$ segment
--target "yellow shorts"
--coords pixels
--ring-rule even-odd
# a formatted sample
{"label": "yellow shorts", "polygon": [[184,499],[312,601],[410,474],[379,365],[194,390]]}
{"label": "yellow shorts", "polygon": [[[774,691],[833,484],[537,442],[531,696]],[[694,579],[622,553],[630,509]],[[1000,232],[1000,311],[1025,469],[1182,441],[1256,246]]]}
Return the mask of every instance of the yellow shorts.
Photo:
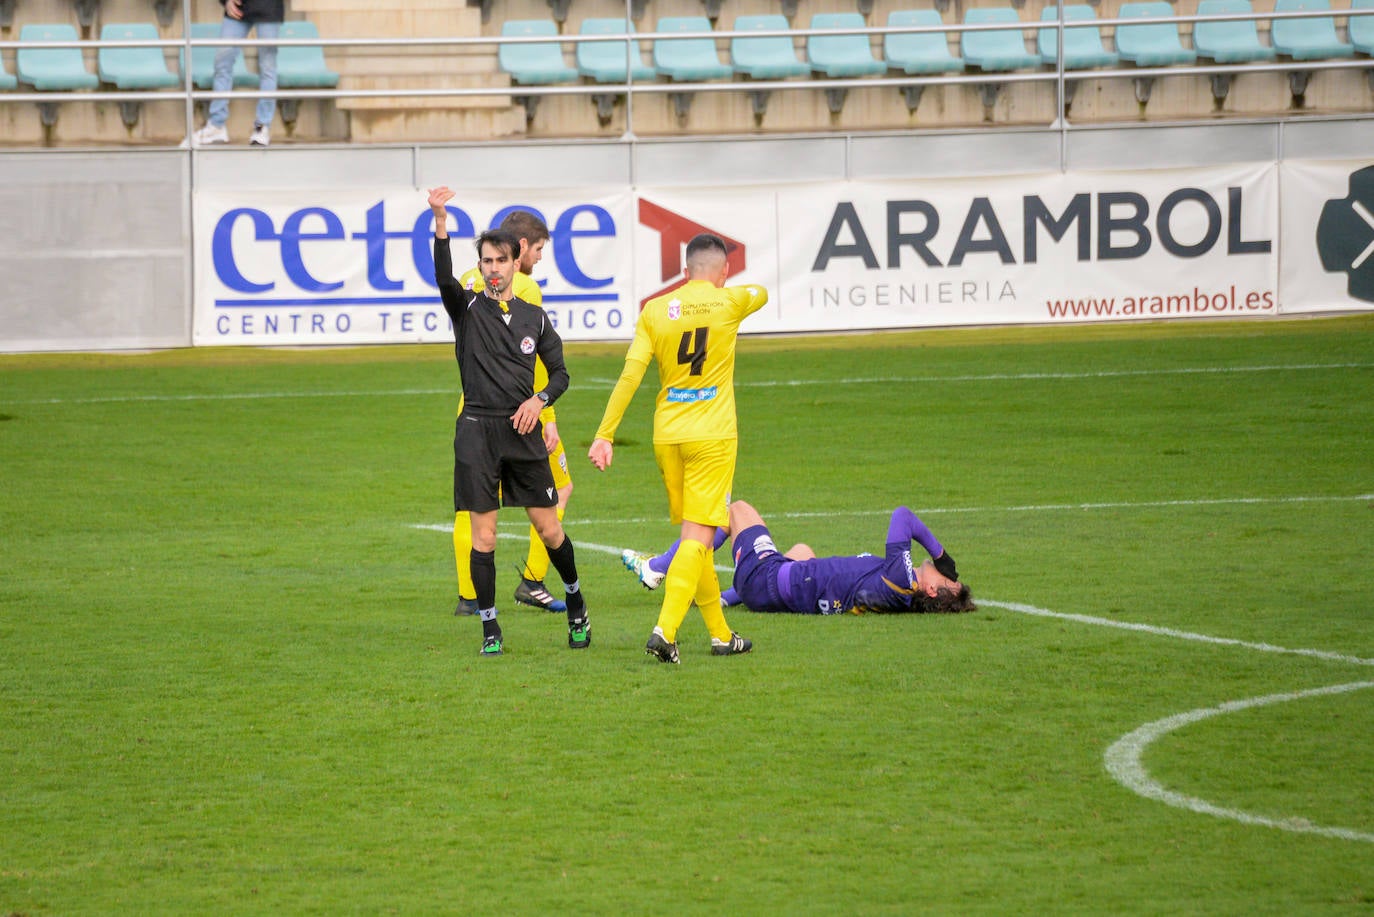
{"label": "yellow shorts", "polygon": [[549,461],[556,489],[561,490],[570,485],[571,481],[563,443],[560,438],[554,451],[549,456]]}
{"label": "yellow shorts", "polygon": [[654,444],[655,456],[667,490],[671,523],[678,526],[684,520],[706,525],[723,526],[728,523],[728,509],[737,455],[737,440],[731,439],[671,444]]}

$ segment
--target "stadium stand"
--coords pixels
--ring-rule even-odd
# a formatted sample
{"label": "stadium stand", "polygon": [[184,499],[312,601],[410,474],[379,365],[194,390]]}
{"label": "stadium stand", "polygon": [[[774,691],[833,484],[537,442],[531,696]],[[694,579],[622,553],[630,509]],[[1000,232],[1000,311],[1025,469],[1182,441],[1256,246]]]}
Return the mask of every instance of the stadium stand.
{"label": "stadium stand", "polygon": [[[963,71],[964,59],[951,54],[947,32],[926,32],[922,33],[887,33],[883,40],[883,59],[890,70],[899,70],[908,75],[936,74]],[[939,12],[934,9],[898,10],[890,12],[887,21],[887,27],[943,27],[944,23]],[[916,112],[925,86],[905,85],[900,88],[909,112]]]}
{"label": "stadium stand", "polygon": [[[153,90],[178,86],[180,78],[169,70],[162,48],[150,46],[133,48],[113,47],[101,47],[97,54],[97,72],[101,81],[123,90]],[[156,41],[160,39],[157,27],[151,23],[112,23],[103,25],[100,35],[102,41]],[[121,101],[119,105],[122,121],[130,130],[137,125],[142,106],[140,101]]]}
{"label": "stadium stand", "polygon": [[[1199,21],[1194,24],[1193,44],[1199,58],[1226,64],[1273,60],[1276,54],[1273,48],[1260,43],[1256,20],[1250,19],[1211,22]],[[1253,9],[1250,0],[1199,0],[1198,15],[1232,15],[1253,14]],[[1232,81],[1232,73],[1216,73],[1210,79],[1214,98],[1220,103],[1227,97]]]}
{"label": "stadium stand", "polygon": [[[565,62],[556,24],[547,20],[508,20],[502,25],[502,37],[552,37],[554,41],[501,45],[498,51],[498,64],[503,72],[509,74],[515,83],[523,85],[548,85],[574,82],[579,79],[578,71]],[[527,122],[534,119],[540,95],[516,95],[514,99],[525,107]]]}
{"label": "stadium stand", "polygon": [[[831,78],[845,78],[877,75],[887,72],[887,64],[874,56],[869,36],[861,33],[830,35],[809,35],[806,44],[807,58],[813,72],[819,73]],[[863,16],[857,13],[817,13],[811,17],[809,29],[862,29],[866,27]],[[825,92],[829,111],[836,116],[842,111],[848,92],[847,88],[827,88]]]}
{"label": "stadium stand", "polygon": [[[213,88],[214,60],[218,47],[212,46],[201,46],[191,48],[191,78],[194,86],[199,89],[208,90]],[[258,76],[247,69],[246,58],[241,49],[236,57],[232,73],[232,86],[236,88],[251,87],[256,89],[259,85]],[[205,39],[218,38],[220,31],[219,23],[191,23],[189,36],[193,39]],[[185,48],[179,54],[179,62],[182,78],[185,78]]]}
{"label": "stadium stand", "polygon": [[[806,75],[811,71],[809,65],[798,58],[793,39],[785,36],[771,36],[751,37],[737,36],[730,41],[730,60],[735,71],[751,79],[775,80]],[[736,18],[731,31],[786,31],[790,28],[785,17],[779,14],[743,15]],[[756,123],[761,125],[770,93],[762,90],[751,90],[749,94]]]}
{"label": "stadium stand", "polygon": [[[581,76],[605,84],[648,81],[656,79],[657,71],[643,62],[642,53],[636,42],[587,41],[577,43],[575,56],[576,68]],[[633,25],[625,18],[587,18],[581,23],[579,35],[630,35],[634,33]],[[593,95],[599,122],[604,127],[610,123],[615,102],[624,93],[598,93]]]}
{"label": "stadium stand", "polygon": [[[1177,23],[1170,22],[1121,24],[1116,30],[1116,49],[1122,59],[1142,67],[1159,67],[1177,64],[1191,64],[1196,62],[1196,52],[1183,47]],[[1173,8],[1166,0],[1144,0],[1123,4],[1118,13],[1118,18],[1147,20],[1175,16]],[[1153,77],[1139,77],[1134,80],[1137,101],[1142,105],[1149,103],[1154,81]]]}
{"label": "stadium stand", "polygon": [[[714,38],[659,38],[654,41],[652,53],[653,62],[658,73],[676,82],[696,82],[730,78],[735,74],[732,67],[721,62]],[[710,21],[704,16],[683,16],[679,17],[665,17],[658,20],[655,30],[662,33],[712,32]],[[692,94],[685,92],[669,93],[678,120],[685,120],[690,109]]]}
{"label": "stadium stand", "polygon": [[[1040,56],[1027,51],[1024,36],[1020,28],[982,31],[966,31],[961,33],[961,53],[967,67],[975,67],[985,72],[1007,72],[1021,69],[1036,68],[1040,65]],[[965,25],[1019,24],[1021,20],[1016,10],[1010,7],[989,7],[966,9],[963,21]],[[996,83],[986,83],[979,86],[985,110],[991,110],[1001,86]]]}
{"label": "stadium stand", "polygon": [[[277,57],[277,84],[279,90],[298,88],[335,88],[339,83],[340,75],[327,66],[321,46],[315,45],[279,46]],[[278,36],[283,39],[300,40],[319,39],[320,35],[314,23],[303,20],[283,22]],[[290,127],[296,121],[298,110],[297,99],[279,99],[279,107],[283,122]]]}
{"label": "stadium stand", "polygon": [[[1274,19],[1271,26],[1271,38],[1274,49],[1279,55],[1297,61],[1347,58],[1354,55],[1354,45],[1342,41],[1337,34],[1334,17],[1314,17],[1295,19]],[[1275,12],[1314,12],[1331,10],[1329,0],[1276,0]],[[1311,70],[1295,69],[1289,73],[1290,91],[1295,100],[1301,100],[1306,94],[1311,75]]]}

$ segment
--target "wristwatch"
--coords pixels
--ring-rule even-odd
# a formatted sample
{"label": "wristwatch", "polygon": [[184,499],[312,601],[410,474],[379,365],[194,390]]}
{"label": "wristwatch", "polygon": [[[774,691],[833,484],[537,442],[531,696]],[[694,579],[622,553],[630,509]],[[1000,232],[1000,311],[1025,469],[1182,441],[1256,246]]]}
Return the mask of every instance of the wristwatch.
{"label": "wristwatch", "polygon": [[534,394],[546,407],[549,403],[550,399],[548,393],[545,391],[541,391]]}

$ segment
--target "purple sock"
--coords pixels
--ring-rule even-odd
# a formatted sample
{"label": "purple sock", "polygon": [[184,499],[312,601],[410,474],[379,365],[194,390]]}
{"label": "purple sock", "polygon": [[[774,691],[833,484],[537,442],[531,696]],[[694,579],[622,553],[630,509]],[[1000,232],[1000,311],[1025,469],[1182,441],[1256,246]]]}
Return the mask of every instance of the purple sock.
{"label": "purple sock", "polygon": [[[680,546],[681,539],[676,539],[667,551],[650,559],[648,565],[651,570],[660,573],[666,573],[672,561]],[[721,546],[730,537],[724,529],[717,527],[713,541],[713,551]]]}

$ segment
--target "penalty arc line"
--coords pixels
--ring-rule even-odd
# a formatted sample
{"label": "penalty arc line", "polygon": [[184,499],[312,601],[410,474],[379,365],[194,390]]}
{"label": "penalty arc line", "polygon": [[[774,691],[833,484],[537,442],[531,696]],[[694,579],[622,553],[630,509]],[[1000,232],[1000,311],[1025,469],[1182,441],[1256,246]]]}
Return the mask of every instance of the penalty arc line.
{"label": "penalty arc line", "polygon": [[[1218,715],[1303,699],[1347,693],[1374,687],[1374,681],[1362,681],[1296,692],[1276,694],[1227,702],[1178,714],[1145,724],[1113,743],[1104,754],[1104,764],[1110,776],[1124,787],[1143,797],[1197,813],[1232,820],[1240,823],[1345,840],[1374,843],[1374,834],[1349,828],[1324,826],[1299,817],[1277,818],[1219,806],[1206,800],[1169,790],[1150,776],[1141,761],[1146,748],[1161,737],[1180,728]],[[1303,656],[1341,663],[1374,667],[1374,659],[1306,648],[1290,648],[1084,615],[1059,613],[1023,604],[980,599],[980,605],[1031,615],[1223,646],[1235,646],[1258,651]]]}
{"label": "penalty arc line", "polygon": [[1177,729],[1222,714],[1315,697],[1342,694],[1374,687],[1374,681],[1362,681],[1296,692],[1276,694],[1225,703],[1212,707],[1193,710],[1143,725],[1111,745],[1104,754],[1104,762],[1109,774],[1121,785],[1143,797],[1197,813],[1232,820],[1244,824],[1274,828],[1291,832],[1312,834],[1344,840],[1374,843],[1374,834],[1349,828],[1322,826],[1299,817],[1275,818],[1219,806],[1200,798],[1169,790],[1150,777],[1141,762],[1144,750],[1156,740]]}

